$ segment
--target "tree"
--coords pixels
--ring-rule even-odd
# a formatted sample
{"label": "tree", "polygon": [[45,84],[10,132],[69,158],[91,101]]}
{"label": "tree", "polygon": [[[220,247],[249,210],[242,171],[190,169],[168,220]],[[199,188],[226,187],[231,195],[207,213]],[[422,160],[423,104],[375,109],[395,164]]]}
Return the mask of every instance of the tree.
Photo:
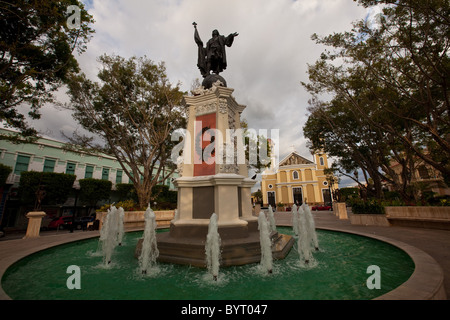
{"label": "tree", "polygon": [[164,63],[155,64],[146,57],[125,59],[119,56],[112,56],[104,55],[99,58],[102,68],[98,75],[101,83],[93,82],[86,78],[84,74],[72,76],[68,85],[72,103],[68,106],[73,112],[73,116],[84,128],[103,140],[105,145],[95,145],[92,137],[74,135],[73,143],[86,145],[99,151],[113,155],[117,160],[134,185],[141,208],[146,208],[151,198],[152,189],[159,181],[163,181],[171,175],[176,168],[175,164],[169,161],[172,149],[176,142],[171,142],[170,135],[173,130],[186,127],[185,110],[180,106],[183,93],[179,90],[179,84],[173,86],[169,81],[166,74]]}
{"label": "tree", "polygon": [[263,198],[262,191],[259,189],[251,194],[253,195],[251,196],[255,197],[256,201],[254,202],[258,203],[261,203],[262,205]]}
{"label": "tree", "polygon": [[[0,121],[8,127],[19,129],[24,137],[36,137],[37,131],[27,124],[24,115],[16,109],[21,105],[26,105],[30,108],[28,114],[32,119],[40,119],[39,109],[44,103],[53,101],[53,92],[65,82],[69,72],[78,72],[79,67],[74,55],[74,51],[80,54],[84,51],[93,31],[90,26],[93,22],[92,16],[89,15],[80,1],[74,0],[27,1],[23,0],[5,0],[0,2]],[[67,12],[70,5],[79,7],[79,23],[72,28],[71,24],[66,21],[71,17]],[[13,139],[18,137],[1,135],[1,139]]]}
{"label": "tree", "polygon": [[[385,157],[387,145],[384,143],[380,132],[372,129],[361,117],[356,117],[352,109],[348,108],[345,102],[336,97],[330,103],[324,103],[312,100],[309,110],[311,113],[303,129],[305,137],[309,138],[310,144],[310,149],[315,153],[320,150],[337,159],[330,168],[339,175],[344,175],[351,178],[355,181],[371,195],[381,197],[382,193],[382,179],[386,179],[380,171],[380,167],[389,161]],[[359,180],[358,170],[362,172],[366,185],[362,184]]]}
{"label": "tree", "polygon": [[[353,128],[346,127],[341,128],[342,123],[336,123],[328,133],[341,138],[346,135],[347,140],[333,140],[352,155],[353,164],[347,168],[351,171],[361,167],[363,173],[367,172],[376,185],[378,177],[393,184],[408,199],[408,188],[414,169],[414,159],[418,157],[441,172],[443,177],[448,179],[450,175],[450,126],[449,115],[450,107],[448,78],[450,69],[449,48],[450,23],[448,18],[450,10],[449,1],[372,1],[358,0],[364,6],[383,5],[383,13],[379,18],[380,24],[376,27],[370,26],[364,21],[356,22],[351,32],[339,33],[323,37],[313,35],[313,39],[318,43],[334,48],[333,52],[326,50],[315,64],[309,68],[310,84],[303,84],[316,100],[320,101],[319,96],[325,93],[332,95],[331,102],[322,104],[321,112],[317,111],[313,117],[320,119],[333,119],[333,116],[345,113],[357,126]],[[395,160],[402,166],[401,180],[389,165],[391,160]],[[369,152],[362,163],[358,157],[363,155],[361,151]],[[318,147],[324,142],[316,139],[311,145]],[[333,113],[339,103],[341,105],[339,113]],[[313,118],[308,128],[312,132]],[[369,171],[369,165],[371,161],[374,167]],[[353,132],[354,138],[350,139]]]}
{"label": "tree", "polygon": [[88,178],[79,180],[80,188],[80,199],[88,203],[91,207],[95,207],[98,201],[108,199],[110,196],[112,186],[112,182],[108,180],[95,179],[91,178]]}
{"label": "tree", "polygon": [[271,149],[270,140],[263,135],[255,135],[254,132],[251,132],[248,127],[248,123],[246,119],[241,119],[240,125],[243,130],[244,143],[245,153],[245,157],[248,161],[248,167],[252,170],[257,174],[261,172],[266,168],[270,167],[271,163],[270,159]]}

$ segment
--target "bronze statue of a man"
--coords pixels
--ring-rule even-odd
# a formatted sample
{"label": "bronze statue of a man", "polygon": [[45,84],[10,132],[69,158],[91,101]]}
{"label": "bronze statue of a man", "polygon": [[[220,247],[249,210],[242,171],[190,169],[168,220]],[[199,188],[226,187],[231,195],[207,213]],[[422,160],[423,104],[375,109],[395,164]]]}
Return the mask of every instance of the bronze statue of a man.
{"label": "bronze statue of a man", "polygon": [[39,185],[39,187],[35,194],[36,196],[35,206],[34,211],[40,211],[41,209],[42,200],[44,199],[46,195],[45,186]]}
{"label": "bronze statue of a man", "polygon": [[203,43],[198,33],[196,25],[195,21],[193,24],[195,29],[194,38],[198,46],[198,61],[197,65],[201,73],[204,78],[208,76],[211,72],[217,74],[221,72],[226,69],[227,65],[225,46],[231,47],[234,40],[234,37],[238,36],[238,33],[233,33],[226,37],[219,34],[218,30],[214,30],[212,33],[212,38],[207,42],[206,47],[207,48],[203,47]]}

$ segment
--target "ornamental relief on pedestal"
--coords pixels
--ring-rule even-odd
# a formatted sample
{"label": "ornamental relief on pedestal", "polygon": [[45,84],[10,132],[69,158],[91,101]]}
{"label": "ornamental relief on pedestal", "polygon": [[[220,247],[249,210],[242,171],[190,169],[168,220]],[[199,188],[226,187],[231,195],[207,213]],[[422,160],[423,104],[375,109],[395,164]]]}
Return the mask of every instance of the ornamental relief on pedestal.
{"label": "ornamental relief on pedestal", "polygon": [[196,116],[199,116],[212,113],[215,113],[217,109],[217,102],[213,102],[208,104],[200,105],[196,106],[195,110],[196,112]]}

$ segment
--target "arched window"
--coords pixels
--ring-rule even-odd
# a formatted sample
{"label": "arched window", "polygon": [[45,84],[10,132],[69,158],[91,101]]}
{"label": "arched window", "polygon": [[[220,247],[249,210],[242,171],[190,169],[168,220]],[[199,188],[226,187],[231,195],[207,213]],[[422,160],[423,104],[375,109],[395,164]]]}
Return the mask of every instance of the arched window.
{"label": "arched window", "polygon": [[297,171],[293,171],[293,178],[294,180],[298,180],[299,179],[299,175]]}
{"label": "arched window", "polygon": [[324,166],[324,161],[323,157],[320,157],[319,160],[321,166]]}

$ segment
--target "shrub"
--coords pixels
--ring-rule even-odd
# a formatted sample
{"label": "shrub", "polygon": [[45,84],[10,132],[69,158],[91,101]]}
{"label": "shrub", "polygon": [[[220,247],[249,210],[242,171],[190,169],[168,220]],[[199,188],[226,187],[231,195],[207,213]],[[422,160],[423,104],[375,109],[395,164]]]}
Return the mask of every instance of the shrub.
{"label": "shrub", "polygon": [[131,199],[137,202],[138,200],[137,194],[133,184],[129,183],[119,183],[121,184],[116,184],[116,193],[120,201],[128,200]]}
{"label": "shrub", "polygon": [[9,175],[12,171],[12,168],[8,166],[1,164],[0,165],[0,187],[4,186]]}
{"label": "shrub", "polygon": [[350,201],[353,199],[359,199],[360,197],[359,193],[359,189],[357,188],[345,187],[347,188],[343,188],[339,189],[340,198],[339,201],[343,202]]}
{"label": "shrub", "polygon": [[131,200],[124,200],[126,201],[121,201],[117,203],[107,204],[105,204],[97,210],[95,211],[100,212],[106,212],[110,207],[114,205],[117,208],[121,207],[125,210],[123,211],[142,211],[146,209],[147,208],[139,208],[139,206],[135,201]]}
{"label": "shrub", "polygon": [[63,204],[67,199],[72,190],[73,184],[77,176],[71,174],[48,172],[41,172],[29,171],[27,172],[22,172],[19,187],[19,196],[22,202],[26,204],[34,204],[36,199],[36,192],[40,186],[43,186],[46,194],[42,201],[42,204],[49,204],[53,205],[58,204]]}
{"label": "shrub", "polygon": [[[126,201],[121,201],[116,203],[108,204],[104,204],[104,205],[95,211],[100,212],[105,212],[113,205],[118,208],[121,207],[126,211],[144,211],[148,208],[139,208],[139,204],[132,200],[124,200]],[[169,202],[156,202],[156,205],[152,203],[151,208],[156,211],[157,210],[173,210],[177,208],[177,203]]]}
{"label": "shrub", "polygon": [[[157,185],[152,188],[151,199],[151,203],[157,202],[158,203],[168,203],[164,206],[168,206],[172,207],[177,204],[177,191],[171,191],[168,186],[164,185]],[[136,203],[138,200],[135,188],[134,188],[133,184],[116,184],[116,193],[120,201],[129,200],[134,200]]]}
{"label": "shrub", "polygon": [[353,201],[351,205],[352,209],[352,213],[357,214],[383,214],[385,213],[384,206],[380,203],[375,200],[370,200],[368,201]]}
{"label": "shrub", "polygon": [[157,210],[173,210],[177,208],[177,203],[169,202],[157,202],[155,206],[154,204],[152,207],[152,209]]}
{"label": "shrub", "polygon": [[163,203],[172,203],[176,204],[177,202],[177,192],[175,191],[171,191],[167,185],[157,185],[153,187],[152,192],[152,202]]}
{"label": "shrub", "polygon": [[98,201],[108,199],[110,196],[112,185],[112,181],[97,179],[89,178],[79,180],[80,186],[80,199],[88,203],[92,206],[95,206]]}

